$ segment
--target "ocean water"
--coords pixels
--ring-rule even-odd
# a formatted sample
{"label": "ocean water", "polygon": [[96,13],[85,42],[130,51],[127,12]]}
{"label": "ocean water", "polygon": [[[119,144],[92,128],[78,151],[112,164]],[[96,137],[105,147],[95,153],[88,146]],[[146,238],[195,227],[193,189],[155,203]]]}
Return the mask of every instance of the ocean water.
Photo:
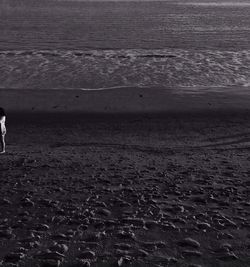
{"label": "ocean water", "polygon": [[61,89],[104,89],[114,87],[167,87],[180,88],[191,87],[193,91],[208,87],[233,88],[250,86],[250,1],[224,1],[220,0],[206,1],[179,0],[175,1],[86,1],[32,0],[0,0],[0,88]]}

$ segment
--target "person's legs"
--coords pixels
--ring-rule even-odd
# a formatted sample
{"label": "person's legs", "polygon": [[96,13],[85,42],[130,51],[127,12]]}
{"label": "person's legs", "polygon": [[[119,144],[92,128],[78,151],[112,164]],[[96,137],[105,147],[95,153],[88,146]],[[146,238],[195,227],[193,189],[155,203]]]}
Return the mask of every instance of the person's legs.
{"label": "person's legs", "polygon": [[0,154],[5,153],[5,135],[1,135],[0,138],[0,142],[1,148],[0,153],[2,153]]}

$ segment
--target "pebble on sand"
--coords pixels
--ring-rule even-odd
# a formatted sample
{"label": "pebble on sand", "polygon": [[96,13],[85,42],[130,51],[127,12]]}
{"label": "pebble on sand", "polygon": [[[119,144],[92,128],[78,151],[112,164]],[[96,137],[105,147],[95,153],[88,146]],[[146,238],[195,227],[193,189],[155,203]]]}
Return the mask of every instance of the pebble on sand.
{"label": "pebble on sand", "polygon": [[195,250],[184,250],[182,253],[183,256],[186,257],[201,257],[202,255],[203,254],[199,251]]}
{"label": "pebble on sand", "polygon": [[21,252],[17,253],[19,252],[15,253],[13,253],[7,254],[4,258],[4,260],[7,262],[11,262],[15,263],[24,258],[25,256],[25,254]]}
{"label": "pebble on sand", "polygon": [[178,245],[182,247],[189,247],[198,248],[200,247],[200,243],[197,241],[189,237],[184,239],[183,240],[178,242]]}
{"label": "pebble on sand", "polygon": [[88,250],[84,251],[80,252],[81,253],[77,255],[77,258],[82,259],[94,259],[96,255],[94,251]]}

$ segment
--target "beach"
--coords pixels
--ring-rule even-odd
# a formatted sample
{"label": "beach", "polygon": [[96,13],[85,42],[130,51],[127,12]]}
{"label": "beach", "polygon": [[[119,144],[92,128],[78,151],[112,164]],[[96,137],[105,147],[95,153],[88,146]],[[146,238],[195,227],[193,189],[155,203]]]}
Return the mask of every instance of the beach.
{"label": "beach", "polygon": [[[236,108],[234,98],[222,97],[219,105],[209,105],[188,110],[192,105],[183,106],[183,111],[175,102],[175,109],[157,110],[148,110],[148,105],[136,105],[141,107],[141,112],[135,112],[133,102],[127,101],[129,112],[101,112],[102,104],[97,112],[80,112],[78,106],[70,112],[49,110],[45,112],[30,110],[36,98],[30,94],[31,98],[26,110],[14,110],[10,99],[17,99],[17,92],[5,95],[10,107],[7,123],[7,153],[1,156],[0,174],[1,178],[0,197],[1,208],[0,231],[0,260],[4,266],[166,266],[249,266],[250,227],[249,178],[250,171],[249,166],[250,129],[249,108],[243,101]],[[174,99],[166,95],[161,97],[162,103]],[[119,96],[113,98],[118,100],[112,107],[119,107]],[[124,93],[122,99],[128,98],[129,93]],[[47,95],[47,99],[57,99]],[[187,95],[184,102],[189,103]]]}
{"label": "beach", "polygon": [[0,106],[5,109],[7,116],[6,153],[0,155],[0,267],[7,267],[250,267],[250,166],[250,78],[249,74],[250,58],[250,30],[249,1],[194,0],[160,1],[0,0]]}

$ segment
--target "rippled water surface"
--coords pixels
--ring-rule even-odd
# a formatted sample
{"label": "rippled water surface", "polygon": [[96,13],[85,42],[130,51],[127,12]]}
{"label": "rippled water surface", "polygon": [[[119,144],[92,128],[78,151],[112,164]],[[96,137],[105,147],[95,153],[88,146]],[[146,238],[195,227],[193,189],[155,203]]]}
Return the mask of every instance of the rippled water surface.
{"label": "rippled water surface", "polygon": [[242,1],[211,1],[209,2],[189,2],[185,3],[186,5],[201,6],[208,6],[215,7],[213,6],[220,7],[249,7],[250,5],[250,3],[245,1],[241,2]]}
{"label": "rippled water surface", "polygon": [[97,2],[36,0],[0,0],[0,88],[63,88],[67,89],[84,88],[104,88],[118,86],[186,86],[197,88],[204,86],[250,86],[250,1],[205,1],[125,2]]}

